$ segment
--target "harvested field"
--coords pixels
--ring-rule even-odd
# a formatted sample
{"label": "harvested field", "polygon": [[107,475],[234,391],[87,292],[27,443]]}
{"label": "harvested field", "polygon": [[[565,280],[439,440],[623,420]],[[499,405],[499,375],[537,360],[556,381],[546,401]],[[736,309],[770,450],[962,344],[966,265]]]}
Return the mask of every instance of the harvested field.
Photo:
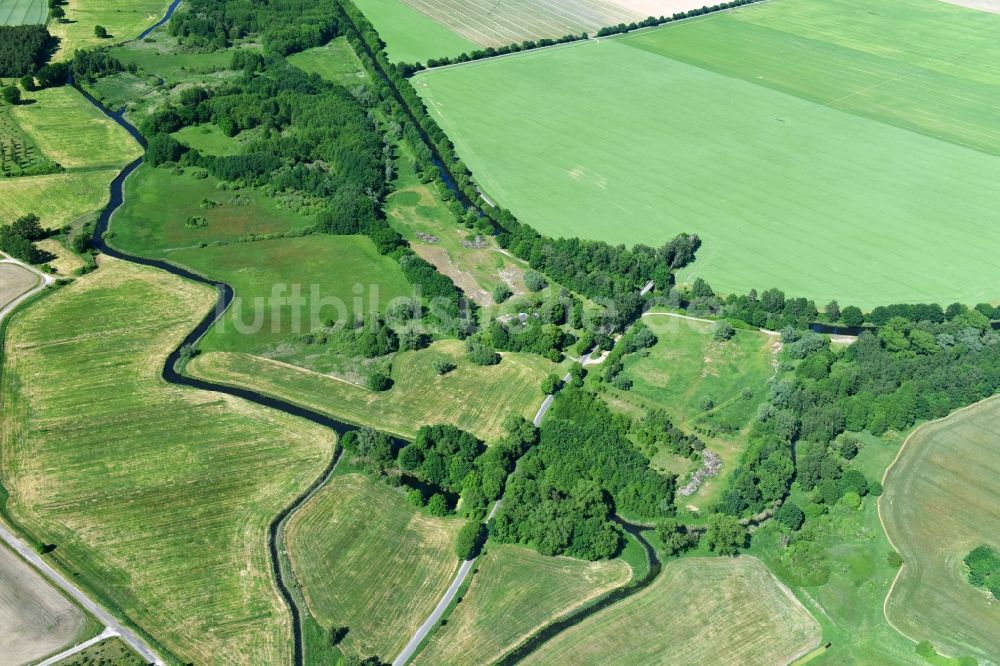
{"label": "harvested field", "polygon": [[770,666],[789,662],[817,646],[820,636],[820,626],[787,589],[783,587],[759,560],[745,556],[737,558],[686,558],[669,563],[659,578],[647,589],[590,617],[578,625],[558,635],[524,660],[523,664],[628,665],[640,663],[677,666],[703,664],[734,664]]}
{"label": "harvested field", "polygon": [[[0,266],[0,310],[39,284],[41,278],[36,274],[15,263],[3,262]],[[0,259],[4,258],[0,254]]]}
{"label": "harvested field", "polygon": [[52,294],[10,320],[0,387],[0,475],[9,494],[8,511],[39,540],[57,546],[50,556],[100,599],[110,600],[178,658],[199,663],[284,663],[291,659],[290,619],[274,585],[266,549],[267,529],[273,517],[320,473],[332,454],[333,434],[307,422],[229,397],[166,385],[159,376],[164,360],[214,302],[214,291],[155,270],[104,258],[100,269]]}
{"label": "harvested field", "polygon": [[507,545],[490,545],[488,552],[477,562],[477,571],[468,590],[443,627],[436,632],[427,646],[414,660],[414,664],[433,666],[493,663],[539,628],[565,615],[610,590],[627,583],[631,575],[630,567],[622,560],[591,562],[565,557],[547,557],[527,548]]}
{"label": "harvested field", "polygon": [[0,546],[0,653],[3,657],[3,662],[12,666],[29,663],[58,652],[79,638],[86,625],[86,620],[82,612],[31,568],[5,547]]}
{"label": "harvested field", "polygon": [[335,477],[291,518],[286,531],[286,543],[296,575],[313,615],[327,631],[331,626],[347,626],[349,630],[341,646],[345,652],[362,657],[377,655],[388,661],[394,657],[444,594],[459,563],[452,544],[463,520],[434,518],[413,508],[401,492],[354,473]]}
{"label": "harvested field", "polygon": [[1000,398],[994,397],[955,413],[945,419],[922,426],[911,435],[885,476],[885,492],[879,500],[879,511],[887,534],[905,562],[884,606],[888,618],[901,632],[918,641],[929,640],[939,652],[955,656],[971,656],[987,664],[1000,659],[1000,602],[984,589],[973,587],[967,580],[963,559],[973,548],[985,544],[1000,549],[1000,440],[996,437],[1000,423]]}

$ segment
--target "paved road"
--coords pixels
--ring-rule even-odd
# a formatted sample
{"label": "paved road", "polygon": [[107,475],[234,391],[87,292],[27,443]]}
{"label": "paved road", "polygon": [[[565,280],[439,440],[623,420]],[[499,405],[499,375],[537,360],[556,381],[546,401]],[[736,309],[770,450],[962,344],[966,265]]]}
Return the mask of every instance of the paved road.
{"label": "paved road", "polygon": [[94,616],[110,630],[116,633],[127,644],[149,663],[160,665],[165,663],[146,641],[124,625],[101,606],[92,600],[79,588],[46,562],[42,558],[35,550],[2,525],[0,525],[0,537],[7,545],[18,553],[41,573],[48,578],[50,582],[64,591],[82,607]]}
{"label": "paved road", "polygon": [[106,627],[102,633],[88,640],[73,646],[35,665],[36,666],[51,666],[106,639],[114,637],[118,635],[116,631],[110,627]]}

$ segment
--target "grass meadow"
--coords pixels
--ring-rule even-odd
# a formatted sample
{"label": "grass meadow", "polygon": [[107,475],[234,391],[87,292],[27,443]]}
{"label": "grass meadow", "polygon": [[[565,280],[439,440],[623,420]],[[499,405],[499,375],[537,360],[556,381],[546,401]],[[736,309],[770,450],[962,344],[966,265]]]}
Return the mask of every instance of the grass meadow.
{"label": "grass meadow", "polygon": [[307,73],[314,73],[326,80],[341,84],[350,89],[365,82],[368,77],[359,60],[345,37],[338,37],[324,46],[312,48],[289,56],[287,61]]}
{"label": "grass meadow", "polygon": [[43,155],[35,143],[11,117],[10,109],[0,109],[0,176],[5,178],[21,176],[26,173],[37,173],[41,170],[54,165]]}
{"label": "grass meadow", "polygon": [[377,654],[385,662],[394,658],[444,594],[459,564],[452,545],[463,520],[436,518],[412,508],[401,491],[375,482],[358,473],[337,475],[291,518],[286,529],[285,541],[295,573],[311,613],[326,631],[333,626],[347,626],[349,630],[340,648],[345,652],[362,658]]}
{"label": "grass meadow", "polygon": [[100,642],[59,662],[57,666],[104,666],[109,664],[115,666],[147,666],[145,660],[136,654],[119,638],[112,638]]}
{"label": "grass meadow", "polygon": [[[391,376],[396,385],[386,392],[375,392],[354,383],[285,363],[244,353],[206,352],[187,364],[187,371],[193,375],[214,381],[252,388],[356,424],[369,426],[407,438],[413,437],[420,426],[445,423],[467,430],[488,441],[503,435],[503,420],[512,413],[531,419],[543,399],[540,384],[549,373],[558,371],[559,366],[537,355],[503,352],[500,365],[484,367],[466,361],[464,344],[454,340],[441,340],[422,350],[398,353],[392,360]],[[443,357],[451,359],[458,367],[444,376],[438,375],[433,366],[435,360]]]}
{"label": "grass meadow", "polygon": [[[125,3],[114,0],[68,0],[64,5],[67,22],[55,22],[50,25],[50,32],[61,41],[55,60],[70,60],[76,50],[100,47],[133,39],[164,16],[171,0],[135,0]],[[95,36],[96,25],[105,27],[110,37],[103,39]]]}
{"label": "grass meadow", "polygon": [[1000,400],[993,398],[914,430],[887,475],[884,494],[878,504],[885,529],[905,563],[884,607],[890,621],[905,634],[918,641],[929,640],[939,652],[956,656],[972,656],[986,664],[1000,656],[1000,604],[987,590],[969,585],[963,558],[975,547],[985,544],[1000,548],[1000,451],[997,447],[997,423],[1000,416]]}
{"label": "grass meadow", "polygon": [[800,603],[783,587],[759,560],[745,556],[737,558],[686,558],[670,562],[656,581],[644,590],[599,612],[553,638],[523,660],[524,664],[670,664],[730,663],[770,665],[788,662],[815,647],[820,639],[819,625]]}
{"label": "grass meadow", "polygon": [[59,652],[63,648],[86,635],[89,623],[83,613],[78,608],[23,561],[4,546],[0,548],[0,578],[3,582],[0,591],[0,641],[5,663],[18,664],[32,663],[48,655]]}
{"label": "grass meadow", "polygon": [[413,79],[418,90],[489,196],[544,233],[656,245],[682,231],[698,233],[705,242],[695,263],[680,275],[687,280],[702,276],[722,293],[777,286],[793,294],[866,306],[899,301],[977,302],[997,298],[1000,288],[989,249],[1000,240],[1000,224],[989,193],[1000,174],[1000,112],[992,102],[1000,71],[985,65],[1000,56],[1000,45],[991,37],[1000,26],[1000,17],[929,0],[905,0],[876,8],[856,0],[777,0],[617,38],[600,39],[420,73]]}
{"label": "grass meadow", "polygon": [[18,25],[41,24],[46,23],[48,15],[48,6],[46,0],[0,0],[0,25]]}
{"label": "grass meadow", "polygon": [[307,422],[222,395],[184,389],[165,384],[159,376],[165,358],[216,300],[213,290],[156,271],[106,258],[98,271],[70,284],[14,317],[8,328],[0,390],[0,465],[10,513],[39,540],[56,546],[51,556],[100,599],[110,601],[181,660],[202,663],[277,663],[291,660],[290,620],[273,583],[266,547],[268,526],[274,516],[319,474],[332,456],[333,434]]}
{"label": "grass meadow", "polygon": [[607,592],[628,582],[632,572],[623,560],[591,562],[565,557],[547,557],[525,547],[506,545],[491,545],[477,563],[477,571],[462,599],[448,618],[447,624],[436,631],[428,644],[414,661],[415,665],[449,665],[494,663],[540,628]]}
{"label": "grass meadow", "polygon": [[[639,419],[651,409],[664,409],[677,426],[688,432],[695,431],[723,461],[722,474],[706,480],[693,496],[678,499],[679,511],[690,505],[703,510],[718,500],[739,460],[745,444],[745,434],[760,404],[766,400],[768,382],[775,372],[773,365],[776,338],[757,331],[738,330],[734,338],[726,342],[715,341],[712,335],[713,324],[679,318],[655,312],[646,315],[642,321],[657,335],[658,341],[645,356],[642,352],[625,357],[625,375],[633,381],[632,389],[624,391],[605,385],[602,395],[612,407]],[[692,466],[691,461],[663,450],[651,459],[654,468],[678,474],[682,480]],[[714,406],[707,411],[701,402],[708,397]],[[749,399],[743,395],[746,389],[750,392]]]}

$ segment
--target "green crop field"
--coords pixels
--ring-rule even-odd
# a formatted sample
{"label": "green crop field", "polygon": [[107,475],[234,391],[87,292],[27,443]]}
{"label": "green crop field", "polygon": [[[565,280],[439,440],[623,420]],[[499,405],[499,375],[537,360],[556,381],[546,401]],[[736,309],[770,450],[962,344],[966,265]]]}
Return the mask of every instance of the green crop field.
{"label": "green crop field", "polygon": [[655,582],[637,595],[603,610],[555,637],[525,659],[523,664],[671,664],[730,663],[770,665],[787,662],[817,646],[820,636],[819,625],[799,602],[782,586],[759,560],[749,557],[733,558],[688,558],[671,562]]}
{"label": "green crop field", "polygon": [[434,518],[411,507],[401,491],[377,483],[357,473],[336,476],[289,520],[285,539],[292,564],[310,610],[323,627],[346,626],[350,629],[341,647],[347,653],[362,657],[377,655],[385,661],[394,658],[444,594],[459,563],[452,544],[463,520]]}
{"label": "green crop field", "polygon": [[[123,3],[116,0],[68,0],[64,7],[67,22],[52,23],[49,31],[60,40],[59,49],[55,59],[71,59],[75,50],[100,47],[133,39],[164,16],[169,5],[170,0],[133,0],[127,3]],[[106,39],[96,38],[94,27],[98,25],[105,27],[109,35]]]}
{"label": "green crop field", "polygon": [[8,327],[0,392],[0,468],[11,514],[40,540],[56,546],[51,556],[100,598],[109,599],[181,660],[213,664],[223,654],[230,663],[281,663],[291,660],[290,620],[274,586],[266,549],[267,528],[274,516],[320,473],[332,455],[333,434],[307,422],[228,397],[169,386],[159,377],[164,360],[214,302],[214,291],[153,270],[104,258],[101,268],[17,314]]}
{"label": "green crop field", "polygon": [[547,557],[527,548],[505,545],[491,545],[488,551],[477,563],[477,570],[468,589],[444,626],[435,633],[425,649],[415,659],[414,664],[438,665],[481,664],[493,663],[541,627],[607,592],[628,582],[632,570],[621,560],[590,562],[564,557]]}
{"label": "green crop field", "polygon": [[118,169],[106,169],[94,171],[81,171],[39,176],[0,179],[0,219],[10,220],[31,213],[39,215],[43,226],[49,229],[57,229],[79,218],[99,210],[106,205],[109,198],[109,185],[118,173]]}
{"label": "green crop field", "polygon": [[968,584],[963,558],[976,546],[987,544],[1000,549],[1000,450],[997,445],[997,425],[1000,421],[1000,400],[993,398],[951,415],[945,419],[922,426],[912,434],[886,477],[885,492],[878,505],[887,533],[903,557],[905,563],[885,605],[887,616],[904,634],[918,641],[929,640],[940,652],[957,656],[972,656],[988,664],[1000,655],[1000,603],[987,591]]}
{"label": "green crop field", "polygon": [[[186,169],[182,175],[174,175],[173,170],[144,165],[129,178],[125,185],[125,202],[112,221],[113,238],[112,244],[132,253],[162,258],[177,250],[196,247],[202,243],[231,242],[243,237],[261,234],[281,233],[298,230],[311,224],[311,218],[279,206],[275,200],[256,189],[222,190],[217,179],[196,169]],[[204,217],[207,223],[204,227],[192,228],[185,223],[192,217]]]}
{"label": "green crop field", "polygon": [[931,0],[906,0],[876,7],[858,0],[777,0],[618,38],[595,40],[417,74],[414,84],[489,196],[544,233],[656,245],[682,231],[698,233],[705,241],[697,261],[681,275],[686,280],[701,276],[722,292],[778,286],[793,294],[866,306],[889,301],[976,302],[1000,298],[1000,285],[989,249],[1000,240],[1000,219],[989,194],[1000,175],[1000,109],[993,103],[1000,70],[982,65],[1000,57],[1000,44],[991,37],[1000,29],[1000,17]]}
{"label": "green crop field", "polygon": [[46,23],[48,15],[48,7],[45,0],[0,0],[0,25],[13,25],[42,24]]}
{"label": "green crop field", "polygon": [[[308,360],[299,357],[323,357],[322,346],[310,345],[301,350],[295,343],[297,335],[320,329],[325,321],[331,319],[350,326],[357,317],[373,310],[384,311],[392,299],[413,296],[413,290],[395,261],[378,253],[370,239],[362,236],[336,236],[317,234],[310,236],[251,242],[174,251],[169,254],[170,259],[199,273],[229,283],[235,290],[238,300],[203,340],[202,347],[208,350],[247,352],[296,360],[298,364],[315,369],[324,367],[323,358]],[[296,292],[302,300],[301,306],[293,306]]]}
{"label": "green crop field", "polygon": [[[739,330],[731,341],[716,342],[712,335],[714,324],[650,311],[642,320],[657,336],[658,342],[647,354],[627,355],[624,362],[626,376],[634,382],[632,388],[626,392],[607,385],[602,394],[612,407],[639,419],[651,409],[664,409],[675,424],[689,432],[694,430],[723,461],[722,474],[705,480],[693,496],[678,499],[679,509],[689,505],[704,509],[716,501],[728,483],[729,474],[735,469],[744,446],[746,428],[750,425],[759,405],[767,399],[767,383],[775,373],[777,338],[757,331]],[[685,474],[693,467],[691,462],[664,449],[652,458],[653,467],[680,475],[682,484]],[[702,402],[709,398],[713,406],[706,410]]]}
{"label": "green crop field", "polygon": [[354,4],[362,11],[375,27],[383,41],[387,44],[387,56],[394,62],[415,62],[443,56],[456,56],[462,53],[476,50],[479,46],[409,6],[401,0],[354,0]]}
{"label": "green crop field", "polygon": [[0,177],[7,178],[20,176],[33,173],[45,173],[58,168],[42,154],[35,143],[20,127],[12,118],[8,109],[0,109]]}
{"label": "green crop field", "polygon": [[18,664],[30,663],[57,652],[75,641],[84,638],[88,623],[83,613],[23,561],[5,547],[0,547],[0,614],[0,643],[5,663]]}
{"label": "green crop field", "polygon": [[324,46],[312,48],[289,56],[288,60],[291,64],[308,73],[315,73],[324,79],[352,88],[365,82],[368,77],[356,55],[345,37],[338,37]]}
{"label": "green crop field", "polygon": [[[504,418],[513,413],[532,418],[543,399],[539,384],[550,373],[559,371],[557,365],[537,355],[504,352],[498,366],[478,366],[466,361],[464,345],[456,340],[442,340],[420,351],[400,353],[393,358],[391,375],[396,385],[389,391],[378,393],[340,379],[269,359],[241,353],[208,352],[193,359],[186,369],[193,375],[219,382],[249,387],[357,424],[367,425],[405,437],[412,437],[421,425],[448,423],[467,430],[488,441],[501,436]],[[459,367],[443,376],[438,375],[432,364],[440,357],[450,358]]]}

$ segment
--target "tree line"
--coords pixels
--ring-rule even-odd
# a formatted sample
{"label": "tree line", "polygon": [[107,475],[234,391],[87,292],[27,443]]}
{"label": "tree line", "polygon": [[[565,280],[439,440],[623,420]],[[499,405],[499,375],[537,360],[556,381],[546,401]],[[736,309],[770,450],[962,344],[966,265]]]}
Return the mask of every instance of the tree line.
{"label": "tree line", "polygon": [[17,78],[34,73],[42,67],[55,49],[57,43],[44,25],[22,25],[10,26],[0,25],[0,77],[9,78]]}

